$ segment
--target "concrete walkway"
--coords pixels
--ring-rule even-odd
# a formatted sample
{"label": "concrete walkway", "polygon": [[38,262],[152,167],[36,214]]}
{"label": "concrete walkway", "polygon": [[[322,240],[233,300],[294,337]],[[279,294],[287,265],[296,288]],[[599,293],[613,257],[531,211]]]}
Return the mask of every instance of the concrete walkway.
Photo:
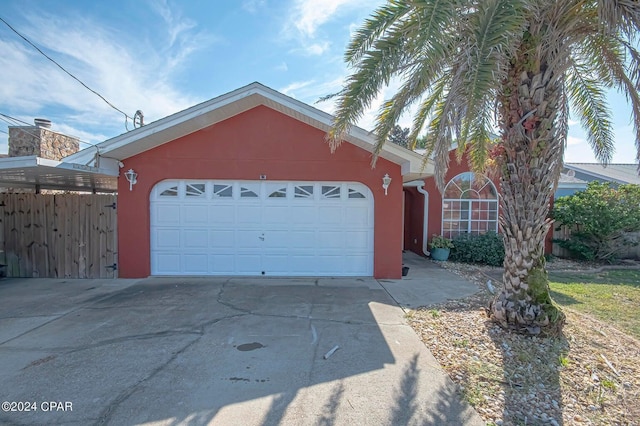
{"label": "concrete walkway", "polygon": [[480,291],[476,285],[441,267],[435,262],[417,255],[412,252],[404,252],[403,257],[403,263],[410,268],[408,275],[399,280],[378,280],[391,296],[401,307],[413,309],[423,306],[427,306],[470,296]]}
{"label": "concrete walkway", "polygon": [[[210,278],[152,278],[141,280],[87,280],[9,279],[0,282],[0,401],[10,402],[0,412],[0,424],[173,425],[483,425],[479,415],[460,398],[456,387],[405,320],[403,312],[374,278],[342,279]],[[413,278],[401,282],[424,291],[417,270],[412,268]],[[433,293],[422,291],[423,302],[435,300]],[[432,282],[437,275],[425,273]],[[396,289],[394,298],[404,294]]]}

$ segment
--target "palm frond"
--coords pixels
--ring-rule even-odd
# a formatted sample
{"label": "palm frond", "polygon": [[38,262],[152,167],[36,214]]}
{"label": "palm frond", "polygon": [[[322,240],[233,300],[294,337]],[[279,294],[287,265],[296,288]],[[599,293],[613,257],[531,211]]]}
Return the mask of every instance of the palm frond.
{"label": "palm frond", "polygon": [[[455,53],[453,40],[444,39],[431,43],[423,53],[429,60],[421,61],[419,57],[404,73],[405,77],[402,85],[392,98],[384,102],[378,114],[374,130],[378,139],[375,154],[379,153],[388,136],[401,116],[412,105],[431,90],[432,86],[440,80],[442,76],[449,73],[448,63],[447,59]],[[417,44],[422,44],[424,40],[416,39]]]}
{"label": "palm frond", "polygon": [[358,70],[347,79],[346,85],[338,95],[337,104],[337,111],[334,116],[333,125],[328,134],[330,145],[333,151],[339,145],[352,124],[358,120],[376,97],[381,87],[387,84],[401,62],[402,58],[405,54],[401,40],[385,40],[376,41],[376,48],[366,53],[360,62]]}
{"label": "palm frond", "polygon": [[477,120],[476,119],[472,129],[471,136],[466,152],[468,152],[471,167],[474,172],[479,173],[484,173],[488,159],[489,147],[491,144],[490,129],[491,114],[490,110],[486,108],[480,111],[480,115]]}
{"label": "palm frond", "polygon": [[630,80],[635,82],[635,86],[636,90],[640,90],[640,52],[630,43],[625,40],[621,39],[620,41],[625,48],[628,55],[629,55],[629,59],[627,67],[627,75],[629,76]]}
{"label": "palm frond", "polygon": [[[429,0],[417,1],[396,0],[392,5],[403,11],[395,15],[383,14],[377,17],[382,21],[378,24],[368,23],[369,36],[365,37],[363,32],[353,47],[358,45],[362,48],[370,46],[367,50],[360,50],[352,56],[358,60],[353,64],[356,70],[347,80],[345,88],[338,94],[337,107],[332,128],[327,135],[332,149],[337,147],[351,124],[356,122],[378,94],[380,89],[388,83],[393,75],[398,75],[418,65],[414,55],[422,56],[442,52],[450,43],[439,44],[436,40],[442,39],[443,34],[448,34],[448,39],[457,34],[446,27],[456,15],[457,2]],[[431,56],[429,62],[437,68],[442,66],[438,56]],[[388,21],[391,15],[396,16],[395,22]],[[385,140],[380,137],[378,150]],[[405,106],[398,104],[400,109]],[[425,17],[429,18],[426,24]]]}
{"label": "palm frond", "polygon": [[401,17],[410,10],[410,3],[401,1],[389,1],[388,3],[375,10],[370,17],[366,19],[363,25],[356,31],[348,45],[345,54],[345,61],[352,65],[356,65],[359,60],[371,49],[377,39],[385,33],[392,25],[396,24]]}
{"label": "palm frond", "polygon": [[[478,7],[476,12],[470,15],[469,20],[470,33],[472,38],[467,56],[468,71],[464,75],[464,91],[466,102],[464,109],[461,131],[458,140],[458,161],[465,151],[469,136],[488,134],[488,130],[482,132],[479,128],[488,124],[486,112],[488,106],[496,96],[495,89],[505,77],[508,60],[507,54],[514,39],[518,39],[521,35],[525,24],[525,15],[520,8],[520,2],[497,0],[486,0]],[[474,145],[485,150],[487,145],[480,141],[474,141]],[[483,153],[475,153],[471,156],[482,157]]]}
{"label": "palm frond", "polygon": [[[632,119],[636,136],[637,158],[640,159],[640,95],[638,91],[640,87],[640,53],[626,41],[616,36],[608,37],[602,34],[592,37],[587,37],[584,44],[586,57],[590,64],[597,69],[600,82],[606,82],[608,86],[615,86],[624,94],[632,109]],[[629,60],[625,57],[625,52],[629,53]]]}
{"label": "palm frond", "polygon": [[435,164],[435,173],[434,177],[438,188],[443,193],[445,185],[445,178],[449,163],[449,153],[453,140],[453,132],[458,128],[459,115],[457,111],[460,102],[463,102],[464,98],[463,93],[464,80],[462,77],[466,70],[463,66],[457,68],[451,77],[451,81],[447,95],[435,108],[433,117],[428,129],[427,138],[427,152],[433,152],[433,157]]}
{"label": "palm frond", "polygon": [[640,8],[637,0],[598,0],[598,15],[604,31],[611,35],[615,35],[620,30],[628,39],[633,40],[637,38],[640,31]]}
{"label": "palm frond", "polygon": [[566,147],[569,126],[570,110],[569,97],[567,93],[566,86],[563,79],[561,86],[560,97],[558,104],[559,105],[556,125],[553,130],[551,137],[559,140],[562,143],[558,144],[560,152],[557,153],[556,158],[558,158],[560,162],[556,167],[549,167],[550,174],[552,172],[551,180],[553,183],[553,193],[557,190],[561,171],[563,170],[562,164]]}
{"label": "palm frond", "polygon": [[[438,80],[433,83],[430,92],[422,102],[414,116],[412,124],[412,130],[408,137],[411,149],[415,149],[416,144],[419,134],[422,130],[426,122],[430,117],[435,107],[441,102],[450,81],[449,76],[451,74],[445,74]],[[432,153],[432,151],[427,148],[425,155],[428,158]]]}
{"label": "palm frond", "polygon": [[[427,135],[427,151],[432,152],[435,165],[435,179],[436,185],[440,192],[444,192],[445,184],[445,177],[449,164],[449,153],[453,138],[452,137],[453,122],[452,118],[451,103],[445,98],[437,107]],[[425,156],[425,162],[428,157]]]}
{"label": "palm frond", "polygon": [[566,80],[567,93],[571,101],[571,105],[580,117],[581,124],[587,131],[587,139],[598,160],[605,164],[610,162],[614,149],[614,139],[609,111],[606,99],[606,94],[600,82],[588,76],[593,74],[593,69],[582,63],[573,62]]}

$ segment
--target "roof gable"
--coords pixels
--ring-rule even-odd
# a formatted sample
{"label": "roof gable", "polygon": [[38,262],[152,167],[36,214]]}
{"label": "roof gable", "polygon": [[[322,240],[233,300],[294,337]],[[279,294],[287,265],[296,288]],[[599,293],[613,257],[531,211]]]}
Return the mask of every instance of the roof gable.
{"label": "roof gable", "polygon": [[569,170],[572,170],[583,175],[582,180],[587,176],[594,178],[591,180],[602,180],[621,184],[625,184],[629,183],[634,184],[640,184],[640,177],[638,173],[638,164],[609,164],[605,166],[599,163],[565,163],[564,167]]}
{"label": "roof gable", "polygon": [[[331,115],[256,82],[231,92],[217,97],[98,144],[63,159],[66,162],[89,164],[97,158],[97,152],[101,157],[112,158],[120,161],[215,124],[256,107],[262,105],[280,112],[290,117],[326,132],[330,129],[333,119]],[[433,164],[430,160],[423,168],[423,156],[404,148],[390,143],[386,144],[379,156],[401,166],[405,181],[415,179],[433,174]],[[375,136],[361,128],[353,126],[344,140],[372,153],[375,144]]]}

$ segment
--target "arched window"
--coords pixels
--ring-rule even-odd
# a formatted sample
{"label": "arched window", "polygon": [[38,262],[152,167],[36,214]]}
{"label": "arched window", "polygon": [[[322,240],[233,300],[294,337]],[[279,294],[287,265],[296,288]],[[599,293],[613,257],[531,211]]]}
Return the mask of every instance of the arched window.
{"label": "arched window", "polygon": [[498,232],[498,198],[496,189],[491,180],[482,175],[477,176],[471,172],[466,172],[456,176],[446,185],[443,197],[442,212],[442,235],[448,238],[452,238],[463,233],[480,234],[489,231]]}

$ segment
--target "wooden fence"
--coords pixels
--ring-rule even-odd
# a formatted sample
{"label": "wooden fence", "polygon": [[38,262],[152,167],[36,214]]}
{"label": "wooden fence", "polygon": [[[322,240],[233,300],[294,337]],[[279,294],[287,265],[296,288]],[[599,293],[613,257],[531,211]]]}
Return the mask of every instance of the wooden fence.
{"label": "wooden fence", "polygon": [[[627,248],[619,253],[619,258],[626,259],[633,259],[640,260],[640,245]],[[566,226],[560,226],[558,230],[556,225],[554,224],[553,239],[568,239],[571,234],[571,229]],[[557,243],[553,243],[552,254],[555,256],[563,258],[571,258],[572,256],[570,251],[561,247]],[[637,241],[640,241],[640,233],[630,233],[629,236]]]}
{"label": "wooden fence", "polygon": [[20,194],[0,194],[0,264],[5,265],[5,274],[9,277],[91,278],[117,278],[116,262],[117,242],[116,195],[96,194],[44,194],[22,193]]}

